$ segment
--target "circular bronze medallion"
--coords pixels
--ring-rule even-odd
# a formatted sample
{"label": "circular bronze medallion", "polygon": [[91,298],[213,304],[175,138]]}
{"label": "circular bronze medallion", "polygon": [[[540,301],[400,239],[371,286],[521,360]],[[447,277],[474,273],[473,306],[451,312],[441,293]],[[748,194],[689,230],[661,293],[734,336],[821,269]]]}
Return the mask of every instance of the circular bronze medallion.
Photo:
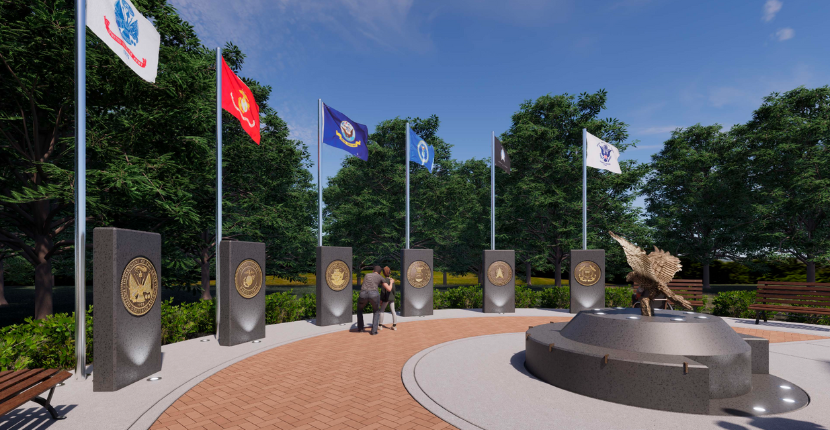
{"label": "circular bronze medallion", "polygon": [[244,298],[249,299],[255,297],[259,292],[262,286],[263,276],[260,265],[254,259],[246,259],[239,264],[236,270],[234,278],[236,288],[239,294]]}
{"label": "circular bronze medallion", "polygon": [[495,261],[489,267],[487,273],[488,278],[491,284],[501,287],[505,285],[511,281],[513,277],[512,269],[509,264],[504,261]]}
{"label": "circular bronze medallion", "polygon": [[152,308],[158,295],[158,275],[156,270],[152,263],[147,259],[143,257],[138,257],[131,260],[123,271],[120,285],[122,301],[127,311],[136,316],[142,316],[149,312]]}
{"label": "circular bronze medallion", "polygon": [[419,260],[410,264],[410,265],[407,271],[407,279],[410,285],[415,288],[423,288],[430,282],[432,275],[432,269],[423,261]]}
{"label": "circular bronze medallion", "polygon": [[335,291],[341,291],[347,286],[351,277],[350,269],[346,263],[340,260],[333,260],[328,266],[325,273],[325,277],[328,287]]}
{"label": "circular bronze medallion", "polygon": [[576,266],[574,279],[580,284],[584,286],[591,286],[595,284],[599,281],[601,275],[601,271],[598,265],[591,261],[585,261],[581,262]]}

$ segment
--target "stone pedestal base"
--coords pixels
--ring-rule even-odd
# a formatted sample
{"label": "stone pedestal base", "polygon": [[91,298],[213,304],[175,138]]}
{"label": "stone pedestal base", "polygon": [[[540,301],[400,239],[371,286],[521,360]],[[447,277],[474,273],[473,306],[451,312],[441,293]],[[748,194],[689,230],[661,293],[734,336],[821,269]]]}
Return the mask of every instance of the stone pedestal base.
{"label": "stone pedestal base", "polygon": [[256,242],[222,241],[220,247],[221,278],[219,296],[220,309],[219,330],[219,345],[230,346],[265,338],[265,244]]}
{"label": "stone pedestal base", "polygon": [[429,249],[402,249],[401,288],[401,317],[433,315],[433,250]]}
{"label": "stone pedestal base", "polygon": [[94,331],[94,358],[93,391],[116,391],[161,370],[162,363],[161,346],[161,239],[160,234],[106,227],[93,229]]}
{"label": "stone pedestal base", "polygon": [[353,288],[352,275],[352,247],[316,247],[316,314],[315,325],[322,326],[351,323],[353,302],[352,293]]}
{"label": "stone pedestal base", "polygon": [[483,284],[483,313],[515,313],[515,250],[484,250],[483,255],[484,269]]}
{"label": "stone pedestal base", "polygon": [[569,280],[570,296],[570,313],[577,313],[583,310],[603,308],[605,304],[605,251],[601,249],[594,249],[590,250],[570,250],[570,276]]}

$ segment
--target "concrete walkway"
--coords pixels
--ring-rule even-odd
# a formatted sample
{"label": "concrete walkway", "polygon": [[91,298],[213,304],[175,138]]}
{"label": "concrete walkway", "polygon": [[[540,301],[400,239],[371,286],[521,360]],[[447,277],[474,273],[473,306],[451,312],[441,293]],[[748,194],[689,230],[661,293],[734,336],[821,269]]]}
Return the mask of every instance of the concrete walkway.
{"label": "concrete walkway", "polygon": [[[573,316],[562,310],[522,309],[507,315],[484,314],[479,310],[436,310],[434,316],[399,319],[398,331],[384,330],[377,336],[349,331],[349,325],[318,327],[308,320],[268,326],[262,343],[220,347],[211,337],[163,346],[162,380],[151,382],[141,380],[115,393],[93,393],[91,380],[71,379],[56,391],[52,404],[68,418],[62,421],[51,421],[40,406],[30,402],[0,419],[0,428],[17,430],[42,429],[160,429],[179,430],[183,429],[328,428],[442,428],[450,425],[425,409],[408,394],[401,381],[401,370],[408,359],[426,348],[452,340],[481,335],[522,332],[530,325],[567,320]],[[728,320],[738,330],[760,330],[783,341],[800,341],[830,337],[830,330],[807,325],[771,322],[760,326],[744,320]],[[385,322],[392,323],[388,314]]]}

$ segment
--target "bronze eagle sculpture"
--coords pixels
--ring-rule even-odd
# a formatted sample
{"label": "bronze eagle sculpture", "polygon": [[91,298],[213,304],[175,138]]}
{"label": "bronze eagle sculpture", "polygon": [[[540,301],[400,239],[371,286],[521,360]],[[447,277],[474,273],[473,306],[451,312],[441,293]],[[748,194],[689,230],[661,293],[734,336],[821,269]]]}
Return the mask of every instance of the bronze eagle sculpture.
{"label": "bronze eagle sculpture", "polygon": [[661,250],[655,246],[655,250],[649,254],[644,250],[628,241],[624,238],[609,231],[610,235],[621,245],[625,253],[628,264],[634,270],[626,275],[626,281],[641,285],[644,290],[641,300],[641,312],[643,316],[653,316],[653,311],[650,303],[661,293],[671,300],[680,304],[688,310],[692,310],[692,305],[686,300],[672,291],[667,285],[677,272],[681,271],[682,266],[679,259],[668,252]]}

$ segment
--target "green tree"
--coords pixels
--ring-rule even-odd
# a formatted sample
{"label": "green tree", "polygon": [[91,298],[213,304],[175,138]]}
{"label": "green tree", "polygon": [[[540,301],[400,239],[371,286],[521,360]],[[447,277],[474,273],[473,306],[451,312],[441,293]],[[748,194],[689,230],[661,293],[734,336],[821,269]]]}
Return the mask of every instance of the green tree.
{"label": "green tree", "polygon": [[[439,121],[436,115],[426,119],[410,119],[413,130],[428,143],[435,147],[435,165],[432,173],[420,166],[405,162],[405,126],[407,119],[397,118],[381,122],[369,139],[369,162],[352,157],[347,158],[324,191],[326,244],[352,246],[356,270],[375,264],[399,264],[401,250],[405,245],[405,167],[410,169],[411,222],[410,226],[411,248],[426,248],[451,247],[457,240],[459,232],[468,226],[457,218],[465,216],[465,198],[469,199],[470,183],[460,177],[466,169],[475,169],[475,164],[456,163],[450,160],[450,145],[437,136]],[[440,250],[436,255],[436,265],[458,268],[458,261],[443,261],[444,253]]]}
{"label": "green tree", "polygon": [[[509,238],[512,247],[531,257],[532,264],[541,269],[554,268],[556,285],[561,285],[562,264],[569,258],[571,249],[581,249],[582,235],[582,129],[614,145],[623,153],[631,144],[625,143],[627,137],[626,124],[616,119],[599,119],[599,113],[606,107],[607,91],[601,90],[593,94],[546,96],[524,102],[513,116],[510,129],[500,137],[511,158],[511,173],[497,182],[504,203],[499,205],[497,220],[502,237]],[[607,234],[609,230],[635,237],[640,234],[639,211],[631,205],[648,167],[630,160],[621,162],[622,175],[591,168],[587,169],[588,241],[590,247],[607,249],[608,267],[618,267],[624,261],[619,248]]]}
{"label": "green tree", "polygon": [[746,161],[737,141],[722,131],[720,125],[702,126],[698,124],[687,128],[675,130],[660,152],[652,155],[651,172],[643,188],[649,217],[648,223],[653,229],[656,243],[662,248],[701,264],[704,288],[708,288],[710,280],[710,265],[719,259],[729,258],[735,260],[745,257],[750,250],[745,246],[750,239],[747,235],[754,221]]}
{"label": "green tree", "polygon": [[745,147],[745,155],[753,184],[754,209],[758,216],[759,229],[762,233],[761,241],[766,251],[788,254],[805,264],[807,282],[814,282],[816,277],[816,263],[827,261],[830,256],[830,162],[830,85],[813,89],[800,87],[782,94],[773,92],[754,113],[752,119],[744,125],[736,126],[733,132]]}

